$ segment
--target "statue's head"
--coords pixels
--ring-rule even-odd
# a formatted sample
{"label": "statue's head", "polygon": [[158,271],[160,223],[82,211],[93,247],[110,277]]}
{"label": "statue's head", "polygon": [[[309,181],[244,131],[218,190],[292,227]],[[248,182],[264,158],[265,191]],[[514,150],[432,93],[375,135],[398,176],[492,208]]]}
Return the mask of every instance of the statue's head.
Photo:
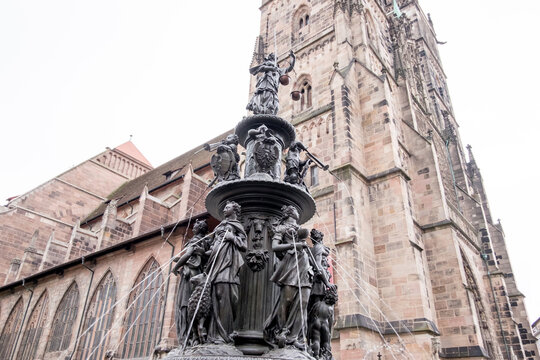
{"label": "statue's head", "polygon": [[299,214],[297,208],[291,205],[287,205],[289,206],[283,206],[281,209],[283,217],[284,218],[294,218],[292,219],[298,220],[299,218]]}
{"label": "statue's head", "polygon": [[206,234],[208,231],[208,225],[206,222],[206,220],[196,220],[196,221],[193,227],[193,233],[196,234]]}
{"label": "statue's head", "polygon": [[226,137],[226,139],[227,143],[232,144],[238,145],[239,141],[239,139],[237,135],[235,134],[231,134]]}
{"label": "statue's head", "polygon": [[269,55],[265,57],[265,60],[268,61],[274,62],[276,58],[275,59],[275,55],[274,53],[270,53]]}
{"label": "statue's head", "polygon": [[240,216],[241,210],[241,206],[237,203],[233,201],[229,201],[225,206],[223,212],[224,216],[227,217],[231,216],[232,214],[236,214],[236,216]]}
{"label": "statue's head", "polygon": [[311,240],[312,238],[313,243],[322,243],[324,236],[324,234],[320,231],[316,229],[312,229],[310,234]]}
{"label": "statue's head", "polygon": [[327,288],[324,295],[324,302],[329,305],[334,305],[338,300],[338,296],[337,289]]}
{"label": "statue's head", "polygon": [[305,228],[300,228],[297,233],[298,240],[302,241],[306,241],[309,235],[309,230]]}
{"label": "statue's head", "polygon": [[299,151],[304,149],[304,145],[301,142],[297,141],[293,141],[295,142],[292,142],[289,148],[289,150],[295,151]]}

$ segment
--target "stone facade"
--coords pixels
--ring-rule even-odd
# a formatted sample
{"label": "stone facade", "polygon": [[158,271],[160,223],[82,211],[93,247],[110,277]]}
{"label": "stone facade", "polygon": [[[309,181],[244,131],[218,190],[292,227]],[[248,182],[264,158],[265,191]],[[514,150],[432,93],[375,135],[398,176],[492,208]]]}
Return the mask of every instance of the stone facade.
{"label": "stone facade", "polygon": [[[376,359],[379,353],[386,359],[490,358],[499,359],[540,359],[521,295],[515,283],[500,222],[493,223],[481,175],[470,148],[463,149],[438,53],[433,25],[415,1],[397,1],[404,15],[398,19],[393,13],[392,0],[262,0],[261,28],[252,65],[256,65],[266,53],[276,50],[281,67],[285,67],[291,47],[298,57],[290,86],[280,88],[280,116],[295,125],[299,139],[320,159],[331,166],[329,173],[312,167],[306,182],[317,203],[317,214],[307,224],[325,232],[325,244],[332,249],[333,279],[340,289],[332,351],[337,359]],[[210,154],[194,149],[153,170],[138,154],[125,154],[120,147],[100,154],[11,202],[0,211],[0,275],[4,285],[0,290],[0,355],[15,359],[32,350],[36,359],[79,358],[87,355],[132,358],[131,353],[160,356],[175,346],[174,301],[177,278],[169,276],[171,256],[181,251],[185,234],[196,217],[207,217],[212,228],[217,223],[204,212],[204,198],[213,175],[209,165]],[[160,285],[154,293],[160,298],[145,323],[150,330],[139,330],[138,320],[130,318],[130,306],[138,306],[133,288],[155,261]],[[56,345],[50,345],[56,315],[73,283],[78,287],[78,300],[71,332]],[[99,334],[87,323],[100,309],[110,307]],[[151,334],[151,341],[139,341],[144,350],[126,350],[126,341],[142,334]],[[88,334],[94,335],[98,345],[88,352],[83,344]],[[28,329],[42,329],[41,340],[32,341]],[[298,89],[304,96],[294,103],[287,92]],[[225,133],[208,142],[213,143],[225,137]],[[105,288],[107,296],[98,301]]]}

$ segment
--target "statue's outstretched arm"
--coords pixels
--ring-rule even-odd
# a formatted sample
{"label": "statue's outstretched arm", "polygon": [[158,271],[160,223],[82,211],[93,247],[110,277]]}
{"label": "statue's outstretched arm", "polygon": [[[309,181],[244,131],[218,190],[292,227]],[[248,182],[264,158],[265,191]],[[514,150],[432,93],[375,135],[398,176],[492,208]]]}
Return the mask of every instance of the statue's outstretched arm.
{"label": "statue's outstretched arm", "polygon": [[285,71],[285,72],[289,72],[293,70],[295,63],[296,57],[293,51],[291,50],[289,55],[291,60],[290,61],[289,66]]}

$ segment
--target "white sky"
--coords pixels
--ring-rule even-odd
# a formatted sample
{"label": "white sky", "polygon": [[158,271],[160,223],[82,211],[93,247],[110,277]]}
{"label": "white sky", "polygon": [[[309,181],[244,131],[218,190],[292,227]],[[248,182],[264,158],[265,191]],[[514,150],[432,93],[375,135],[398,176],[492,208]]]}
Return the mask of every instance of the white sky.
{"label": "white sky", "polygon": [[[0,179],[0,204],[6,198],[23,193],[109,147],[114,147],[128,140],[131,134],[138,149],[156,166],[233,127],[245,113],[249,80],[248,68],[259,27],[259,1],[180,1],[96,0],[89,2],[66,0],[0,1],[0,117],[2,139],[0,145],[2,172]],[[538,18],[540,2],[532,0],[520,1],[420,0],[425,12],[430,12],[440,41],[448,41],[440,50],[463,143],[470,143],[483,175],[494,219],[501,218],[519,288],[525,294],[531,322],[540,316],[540,291],[534,269],[540,249],[538,233],[534,227],[540,202],[537,136],[540,130],[538,55]]]}

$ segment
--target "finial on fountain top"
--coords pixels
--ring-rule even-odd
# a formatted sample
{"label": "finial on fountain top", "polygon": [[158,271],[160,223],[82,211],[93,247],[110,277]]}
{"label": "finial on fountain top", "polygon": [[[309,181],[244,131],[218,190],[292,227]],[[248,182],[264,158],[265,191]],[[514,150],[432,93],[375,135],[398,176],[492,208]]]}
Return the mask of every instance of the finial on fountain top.
{"label": "finial on fountain top", "polygon": [[293,70],[296,58],[292,50],[291,50],[289,54],[291,60],[287,68],[280,68],[278,67],[276,58],[274,52],[265,57],[263,63],[254,67],[249,70],[252,75],[261,74],[257,80],[255,92],[248,104],[246,109],[251,111],[255,114],[267,114],[276,115],[279,109],[278,90],[280,82],[285,85],[288,84],[288,76],[287,79],[280,80],[282,76]]}

